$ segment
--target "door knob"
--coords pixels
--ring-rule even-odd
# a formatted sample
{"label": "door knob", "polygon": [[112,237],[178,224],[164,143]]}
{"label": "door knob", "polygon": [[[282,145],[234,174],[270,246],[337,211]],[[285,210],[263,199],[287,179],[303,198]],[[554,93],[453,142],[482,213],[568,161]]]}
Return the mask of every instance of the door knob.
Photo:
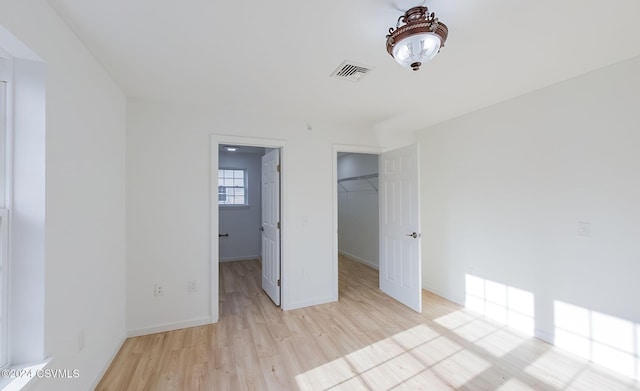
{"label": "door knob", "polygon": [[410,234],[406,234],[406,236],[409,236],[415,238],[413,239],[420,237],[418,236],[420,235],[415,232],[414,232]]}

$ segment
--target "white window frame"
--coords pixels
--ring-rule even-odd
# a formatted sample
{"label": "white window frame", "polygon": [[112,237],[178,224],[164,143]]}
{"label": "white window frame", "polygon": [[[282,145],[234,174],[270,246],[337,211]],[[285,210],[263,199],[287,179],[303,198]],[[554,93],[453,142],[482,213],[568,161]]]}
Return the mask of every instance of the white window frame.
{"label": "white window frame", "polygon": [[10,230],[9,223],[10,186],[11,148],[11,140],[8,123],[8,115],[11,68],[11,61],[5,53],[0,50],[0,369],[9,365],[9,342],[8,335],[9,322],[8,317],[9,313],[8,309],[9,303],[8,297],[9,291],[9,234]]}
{"label": "white window frame", "polygon": [[[7,93],[8,89],[6,77],[3,74],[2,69],[0,69],[0,208],[7,208],[7,177],[8,179],[7,171],[9,151],[7,147],[7,115]],[[1,58],[0,61],[4,61]]]}
{"label": "white window frame", "polygon": [[8,223],[9,213],[7,209],[1,208],[0,211],[0,340],[0,369],[8,365],[8,295],[8,262],[9,230]]}
{"label": "white window frame", "polygon": [[[218,170],[218,205],[221,207],[244,207],[249,206],[248,191],[248,172],[246,168],[240,168],[220,167]],[[231,188],[242,188],[244,191],[244,203],[240,204],[229,204],[220,202],[220,187]],[[243,171],[243,186],[226,186],[220,185],[220,176],[221,171]]]}

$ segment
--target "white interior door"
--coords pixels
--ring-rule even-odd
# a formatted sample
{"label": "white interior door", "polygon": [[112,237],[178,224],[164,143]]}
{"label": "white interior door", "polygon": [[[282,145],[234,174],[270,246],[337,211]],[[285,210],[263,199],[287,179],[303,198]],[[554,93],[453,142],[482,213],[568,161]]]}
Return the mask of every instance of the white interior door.
{"label": "white interior door", "polygon": [[419,186],[418,155],[418,144],[409,146],[380,154],[379,172],[380,216],[380,289],[387,294],[416,311],[422,312],[422,295],[421,280]]}
{"label": "white interior door", "polygon": [[262,234],[262,287],[276,305],[280,305],[280,275],[281,271],[280,264],[280,179],[279,170],[280,158],[279,149],[274,149],[262,157],[262,224],[261,228]]}

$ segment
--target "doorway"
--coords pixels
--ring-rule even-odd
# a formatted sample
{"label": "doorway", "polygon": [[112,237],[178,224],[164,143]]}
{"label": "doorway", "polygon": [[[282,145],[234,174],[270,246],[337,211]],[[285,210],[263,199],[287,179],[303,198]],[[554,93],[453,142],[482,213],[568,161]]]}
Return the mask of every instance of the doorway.
{"label": "doorway", "polygon": [[[345,203],[345,194],[350,192],[343,186],[346,180],[358,181],[361,185],[352,185],[353,189],[364,186],[377,187],[379,204],[378,237],[378,255],[379,287],[383,292],[418,312],[422,311],[420,215],[419,204],[419,146],[414,144],[404,147],[386,151],[380,151],[373,148],[346,146],[334,146],[334,191],[335,196],[334,211],[334,267],[335,299],[338,300],[339,256],[340,247],[345,248],[340,244],[339,219],[339,203]],[[378,154],[378,173],[377,182],[373,182],[372,174],[352,175],[344,175],[339,165],[339,160],[357,153],[367,153]],[[354,237],[361,241],[370,236],[367,232],[356,228],[353,232]],[[355,206],[360,208],[364,201]],[[342,154],[349,151],[352,154]]]}
{"label": "doorway", "polygon": [[[344,236],[342,242],[339,238],[341,225],[343,232],[345,229],[344,220],[340,223],[339,208],[344,205],[347,191],[343,186],[352,186],[338,181],[341,179],[347,179],[356,175],[351,175],[341,167],[340,174],[338,167],[339,161],[349,154],[358,155],[372,155],[377,156],[383,152],[383,148],[351,145],[342,145],[334,144],[333,149],[333,195],[334,199],[333,208],[333,249],[332,253],[334,257],[332,262],[333,270],[332,286],[334,294],[333,299],[337,301],[339,298],[339,280],[340,270],[339,265],[341,256],[356,255],[350,252],[345,246]],[[368,263],[373,263],[370,256],[360,256],[361,260],[358,262],[372,266]],[[370,170],[372,175],[376,170]],[[371,245],[368,250],[375,246]],[[340,254],[341,250],[345,255]],[[361,262],[364,260],[368,262]]]}
{"label": "doorway", "polygon": [[265,148],[259,147],[219,145],[218,179],[219,237],[219,262],[230,262],[255,259],[261,259],[261,239],[260,235],[261,203],[261,158],[265,153]]}
{"label": "doorway", "polygon": [[233,262],[259,259],[261,266],[262,288],[278,307],[280,304],[280,273],[280,180],[279,176],[280,166],[280,150],[275,148],[229,145],[219,145],[218,171],[219,247],[219,262]]}
{"label": "doorway", "polygon": [[[263,279],[262,288],[277,306],[282,306],[281,293],[284,288],[282,276],[282,250],[283,237],[280,224],[282,217],[281,207],[283,203],[281,195],[282,174],[281,161],[284,150],[283,146],[269,140],[232,137],[212,136],[211,149],[211,293],[211,306],[212,322],[216,322],[219,316],[220,262],[235,262],[259,259]],[[274,155],[277,160],[274,164]]]}
{"label": "doorway", "polygon": [[338,254],[362,263],[374,269],[379,269],[379,242],[378,155],[372,154],[339,152],[337,156],[337,169],[338,177],[337,181],[338,217]]}

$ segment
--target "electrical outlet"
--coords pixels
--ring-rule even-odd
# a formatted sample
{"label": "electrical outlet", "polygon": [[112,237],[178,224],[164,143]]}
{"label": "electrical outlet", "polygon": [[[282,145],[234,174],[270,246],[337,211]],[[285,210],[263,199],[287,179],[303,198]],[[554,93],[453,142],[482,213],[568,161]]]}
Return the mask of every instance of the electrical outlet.
{"label": "electrical outlet", "polygon": [[189,280],[188,282],[187,291],[191,293],[196,292],[198,291],[198,287],[197,280]]}
{"label": "electrical outlet", "polygon": [[163,296],[165,291],[164,285],[162,284],[155,284],[154,287],[154,295],[157,296]]}

